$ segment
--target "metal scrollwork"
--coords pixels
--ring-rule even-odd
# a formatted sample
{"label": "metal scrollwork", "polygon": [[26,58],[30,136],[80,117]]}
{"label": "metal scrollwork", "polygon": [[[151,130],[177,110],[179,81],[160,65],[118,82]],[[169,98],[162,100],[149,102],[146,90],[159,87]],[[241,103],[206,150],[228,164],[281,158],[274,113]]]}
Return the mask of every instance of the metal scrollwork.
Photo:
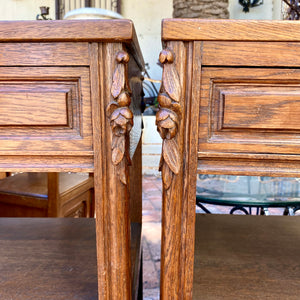
{"label": "metal scrollwork", "polygon": [[162,173],[162,177],[164,188],[168,189],[172,183],[173,174],[178,174],[180,169],[180,157],[178,144],[176,138],[179,128],[179,124],[182,113],[180,104],[181,90],[179,77],[174,65],[174,55],[169,48],[161,51],[159,58],[159,60],[163,65],[162,83],[158,97],[159,106],[159,110],[156,115],[156,123],[158,132],[163,140],[162,149],[162,153],[159,168]]}
{"label": "metal scrollwork", "polygon": [[120,179],[123,184],[127,184],[126,167],[126,163],[130,165],[131,163],[130,157],[128,151],[128,147],[126,144],[126,139],[128,139],[128,135],[133,126],[133,114],[129,107],[131,100],[131,91],[129,87],[127,76],[127,64],[129,60],[129,55],[124,51],[119,51],[116,56],[117,65],[113,77],[113,81],[111,89],[111,95],[113,96],[114,100],[110,102],[106,110],[107,115],[109,119],[113,135],[112,140],[112,162],[117,167],[117,171]]}

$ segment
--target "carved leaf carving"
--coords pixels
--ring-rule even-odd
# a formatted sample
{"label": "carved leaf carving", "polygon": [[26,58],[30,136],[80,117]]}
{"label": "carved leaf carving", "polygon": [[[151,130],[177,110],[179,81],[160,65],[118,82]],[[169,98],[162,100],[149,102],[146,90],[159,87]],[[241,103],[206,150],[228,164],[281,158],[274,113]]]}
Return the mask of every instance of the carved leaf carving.
{"label": "carved leaf carving", "polygon": [[122,160],[120,163],[119,168],[117,170],[119,177],[120,181],[125,185],[127,184],[126,167],[125,169],[125,160]]}
{"label": "carved leaf carving", "polygon": [[132,162],[130,156],[129,151],[125,151],[125,155],[127,162],[127,163],[130,167],[132,164]]}
{"label": "carved leaf carving", "polygon": [[111,94],[114,99],[115,100],[110,102],[106,109],[106,114],[110,121],[110,125],[112,130],[112,163],[115,165],[118,176],[120,180],[123,184],[127,184],[126,165],[131,163],[130,157],[126,145],[126,139],[133,125],[133,114],[129,107],[131,101],[130,96],[130,91],[127,78],[126,65],[129,60],[129,55],[124,51],[119,51],[116,56],[117,64],[112,79]]}
{"label": "carved leaf carving", "polygon": [[162,153],[159,168],[162,172],[162,177],[164,189],[167,190],[171,185],[174,176],[179,173],[181,162],[178,143],[176,138],[182,113],[180,102],[181,94],[181,90],[180,81],[174,63],[174,55],[171,50],[167,49],[161,51],[159,59],[163,66],[162,83],[158,97],[160,108],[156,115],[156,119],[157,129],[163,140]]}
{"label": "carved leaf carving", "polygon": [[178,102],[180,101],[181,93],[179,78],[174,65],[172,64],[166,63],[164,66],[163,74],[162,78],[162,82],[166,92],[173,101]]}
{"label": "carved leaf carving", "polygon": [[113,81],[111,89],[111,93],[114,98],[116,99],[120,94],[123,89],[124,91],[125,79],[125,66],[122,64],[118,64],[114,73],[113,77]]}
{"label": "carved leaf carving", "polygon": [[178,145],[175,139],[165,139],[163,143],[163,156],[164,160],[172,171],[173,173],[177,174],[179,173],[180,165],[179,163],[180,159]]}
{"label": "carved leaf carving", "polygon": [[125,151],[125,135],[117,136],[114,135],[112,141],[112,161],[114,165],[116,165],[120,163],[123,159]]}
{"label": "carved leaf carving", "polygon": [[172,181],[173,175],[172,171],[170,169],[167,164],[163,164],[162,169],[162,178],[163,186],[165,190],[169,189],[170,186]]}
{"label": "carved leaf carving", "polygon": [[112,113],[118,108],[118,103],[114,101],[112,101],[108,106],[106,109],[106,113],[108,117],[111,117]]}

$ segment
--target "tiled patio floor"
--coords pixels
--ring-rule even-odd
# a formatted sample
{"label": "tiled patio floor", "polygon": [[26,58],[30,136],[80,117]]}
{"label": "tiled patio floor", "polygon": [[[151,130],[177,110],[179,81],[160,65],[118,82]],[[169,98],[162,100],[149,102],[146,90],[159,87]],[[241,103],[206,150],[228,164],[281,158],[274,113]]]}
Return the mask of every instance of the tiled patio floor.
{"label": "tiled patio floor", "polygon": [[[159,285],[160,263],[161,221],[161,205],[162,203],[161,198],[162,194],[161,177],[144,175],[143,180],[143,282],[143,300],[159,300]],[[228,213],[231,208],[229,207],[210,205],[205,206],[213,213]],[[283,209],[273,208],[269,208],[270,213],[274,215],[278,214],[282,214]]]}
{"label": "tiled patio floor", "polygon": [[159,300],[159,283],[160,261],[160,252],[161,230],[161,194],[162,196],[161,178],[154,176],[143,176],[143,282],[143,300]]}

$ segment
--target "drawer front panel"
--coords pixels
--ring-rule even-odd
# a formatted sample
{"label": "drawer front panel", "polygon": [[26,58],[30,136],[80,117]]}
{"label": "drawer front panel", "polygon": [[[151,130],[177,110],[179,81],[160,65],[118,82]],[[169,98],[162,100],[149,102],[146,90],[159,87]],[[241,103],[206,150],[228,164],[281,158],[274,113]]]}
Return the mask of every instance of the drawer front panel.
{"label": "drawer front panel", "polygon": [[67,153],[71,152],[75,155],[90,155],[92,150],[92,136],[89,68],[85,67],[37,67],[33,68],[29,67],[6,67],[0,68],[0,153],[3,155],[14,155],[19,153],[51,155],[54,151],[56,156],[59,152]]}
{"label": "drawer front panel", "polygon": [[299,118],[300,112],[300,91],[299,87],[287,86],[281,86],[275,83],[271,86],[259,86],[249,83],[248,85],[236,86],[232,84],[229,86],[224,85],[214,86],[215,97],[213,101],[218,102],[222,102],[220,112],[214,112],[219,114],[221,125],[220,129],[249,128],[260,130],[276,129],[283,130],[300,130]]}
{"label": "drawer front panel", "polygon": [[200,157],[224,153],[224,157],[234,153],[253,155],[257,158],[257,154],[298,154],[300,143],[300,126],[299,122],[300,104],[300,70],[251,68],[202,68],[202,80],[200,114],[199,142],[198,151]]}
{"label": "drawer front panel", "polygon": [[52,66],[64,66],[68,65],[73,66],[78,66],[89,65],[89,58],[88,43],[60,42],[62,43],[0,43],[0,65],[3,66]]}
{"label": "drawer front panel", "polygon": [[300,67],[299,46],[300,46],[298,42],[266,42],[262,43],[260,42],[222,41],[203,41],[202,44],[202,65],[221,66],[242,66],[240,65],[258,67],[256,66],[289,67]]}
{"label": "drawer front panel", "polygon": [[55,126],[62,125],[66,126],[68,121],[67,106],[68,92],[61,91],[53,92],[39,92],[32,91],[24,92],[20,91],[10,92],[2,91],[0,86],[0,125],[21,125],[25,126],[34,125],[48,125]]}

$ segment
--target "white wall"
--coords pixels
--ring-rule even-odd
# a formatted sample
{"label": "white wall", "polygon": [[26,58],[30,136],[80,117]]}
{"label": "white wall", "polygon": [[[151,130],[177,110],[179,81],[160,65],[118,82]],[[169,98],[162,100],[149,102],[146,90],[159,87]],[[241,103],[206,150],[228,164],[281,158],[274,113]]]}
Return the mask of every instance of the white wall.
{"label": "white wall", "polygon": [[[122,9],[121,15],[126,18],[131,19],[134,23],[138,38],[145,62],[148,63],[150,68],[147,70],[151,78],[158,80],[161,80],[162,70],[157,64],[159,55],[162,48],[161,41],[161,20],[164,18],[171,18],[173,10],[173,0],[123,0],[121,5]],[[143,121],[144,123],[142,153],[143,167],[143,174],[159,175],[158,169],[160,158],[162,140],[156,130],[155,120],[155,116],[144,116]],[[161,84],[157,83],[156,86],[158,91]]]}
{"label": "white wall", "polygon": [[282,11],[283,1],[281,0],[273,0],[273,19],[282,19]]}
{"label": "white wall", "polygon": [[229,0],[229,8],[230,18],[233,19],[266,19],[264,20],[278,19],[276,20],[282,19],[282,14],[281,10],[282,4],[282,0],[263,0],[264,3],[261,5],[256,7],[250,8],[250,12],[246,13],[242,11],[242,7],[238,2],[238,0]]}
{"label": "white wall", "polygon": [[157,65],[159,53],[162,49],[161,42],[161,20],[164,18],[168,18],[172,17],[173,5],[173,0],[123,0],[121,5],[122,11],[121,13],[123,17],[131,19],[134,23],[138,38],[145,62],[149,64],[150,68],[148,71],[151,77],[155,79],[161,79],[161,68]]}
{"label": "white wall", "polygon": [[[251,10],[247,13],[243,12],[243,8],[238,2],[238,0],[230,0],[228,9],[230,15],[230,19],[260,19],[271,20],[273,17],[273,0],[269,0],[264,0],[262,5],[255,7],[249,9]],[[274,0],[275,1],[282,1],[280,0]]]}
{"label": "white wall", "polygon": [[[133,20],[136,29],[139,42],[141,47],[145,62],[149,64],[150,68],[148,71],[152,79],[161,79],[161,69],[158,65],[157,67],[158,55],[161,49],[161,40],[160,36],[161,32],[161,20],[164,18],[171,18],[173,9],[173,0],[123,0],[121,5],[123,17]],[[231,19],[281,19],[281,4],[282,0],[264,0],[263,5],[257,7],[251,8],[249,13],[243,13],[241,4],[240,6],[237,0],[229,0],[229,10]],[[159,89],[159,84],[156,85]]]}
{"label": "white wall", "polygon": [[49,16],[51,19],[55,19],[55,0],[0,0],[0,20],[35,20],[37,15],[40,14],[39,6],[46,6],[50,7]]}

